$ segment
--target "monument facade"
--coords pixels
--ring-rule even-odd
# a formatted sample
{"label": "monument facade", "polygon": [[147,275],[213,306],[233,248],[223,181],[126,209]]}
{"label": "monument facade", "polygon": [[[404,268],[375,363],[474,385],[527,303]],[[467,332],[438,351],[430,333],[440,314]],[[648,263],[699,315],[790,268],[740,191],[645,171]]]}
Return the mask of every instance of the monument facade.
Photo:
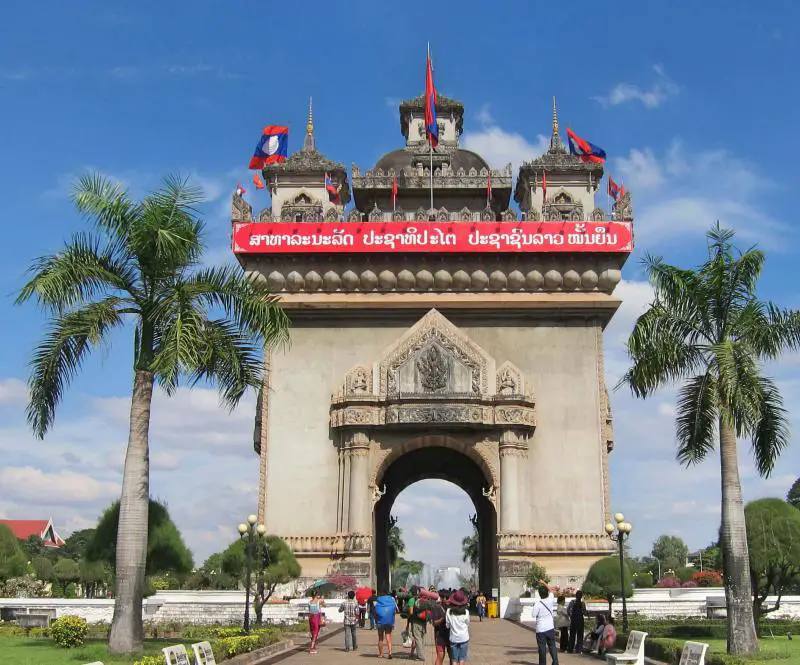
{"label": "monument facade", "polygon": [[[372,170],[353,165],[351,183],[344,167],[317,152],[311,112],[303,147],[281,164],[267,166],[262,174],[272,196],[272,206],[256,214],[238,194],[233,198],[233,250],[245,271],[277,292],[293,323],[289,348],[267,350],[270,373],[260,399],[254,444],[261,461],[260,512],[269,532],[282,536],[294,550],[307,578],[349,573],[372,585],[389,583],[388,536],[393,501],[407,486],[424,478],[442,478],[462,487],[473,501],[480,540],[479,585],[507,596],[518,592],[532,560],[545,566],[556,583],[578,585],[591,563],[614,550],[602,529],[610,514],[608,456],[613,447],[612,419],[603,366],[603,330],[621,302],[613,294],[632,246],[631,194],[625,194],[608,214],[594,204],[604,168],[569,154],[562,141],[554,102],[549,151],[520,168],[513,189],[511,166],[493,170],[482,157],[459,146],[465,112],[460,102],[440,96],[437,105],[440,141],[432,156],[425,137],[423,97],[399,105],[404,146],[382,157]],[[512,193],[522,213],[509,209]]]}

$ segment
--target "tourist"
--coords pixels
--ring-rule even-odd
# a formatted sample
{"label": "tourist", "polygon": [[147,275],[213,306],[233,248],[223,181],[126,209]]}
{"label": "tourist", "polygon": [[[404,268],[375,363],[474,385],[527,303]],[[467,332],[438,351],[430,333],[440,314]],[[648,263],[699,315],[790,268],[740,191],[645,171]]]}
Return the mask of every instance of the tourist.
{"label": "tourist", "polygon": [[343,622],[344,626],[345,652],[353,651],[357,650],[357,625],[359,617],[359,606],[355,599],[355,592],[351,590],[347,593],[347,598],[340,606],[338,611],[344,614]]}
{"label": "tourist", "polygon": [[559,648],[560,652],[564,652],[568,649],[570,621],[565,603],[565,595],[559,595],[557,599],[557,610],[555,622],[555,626],[559,633]]}
{"label": "tourist", "polygon": [[434,639],[436,654],[435,665],[443,665],[445,653],[448,655],[450,664],[452,665],[453,661],[452,654],[450,649],[449,632],[446,619],[446,613],[450,592],[444,589],[439,591],[439,601],[431,610],[431,620],[433,627]]}
{"label": "tourist", "polygon": [[398,608],[394,594],[390,595],[384,592],[376,596],[374,604],[374,613],[377,626],[378,636],[378,657],[383,659],[384,653],[384,642],[386,643],[387,655],[389,659],[393,659],[392,650],[392,633]]}
{"label": "tourist", "polygon": [[604,655],[608,650],[616,648],[617,634],[613,617],[609,616],[606,622],[606,624],[598,646],[598,655]]}
{"label": "tourist", "polygon": [[374,611],[374,604],[377,597],[377,593],[375,589],[371,589],[371,594],[367,600],[367,613],[369,620],[370,627],[369,628],[370,630],[374,630],[376,626],[376,623]]}
{"label": "tourist", "polygon": [[449,631],[450,652],[453,665],[464,665],[468,657],[469,637],[469,621],[470,617],[468,609],[469,599],[463,591],[458,590],[449,597],[448,606],[446,613],[446,625]]}
{"label": "tourist", "polygon": [[552,665],[558,665],[558,652],[555,639],[555,618],[556,612],[555,601],[546,585],[542,584],[538,590],[539,597],[536,601],[533,608],[533,617],[535,625],[539,665],[546,665],[548,650],[551,656]]}
{"label": "tourist", "polygon": [[583,648],[590,653],[596,649],[599,651],[600,644],[606,627],[606,617],[603,613],[596,616],[596,623],[595,627],[586,637],[584,643]]}
{"label": "tourist", "polygon": [[482,591],[479,591],[475,600],[477,614],[481,623],[486,614],[487,600]]}
{"label": "tourist", "polygon": [[310,654],[317,654],[317,644],[320,630],[323,624],[323,617],[324,599],[320,596],[318,596],[316,591],[312,591],[312,594],[308,604],[308,618],[311,635]]}
{"label": "tourist", "polygon": [[424,661],[425,657],[424,646],[428,615],[428,611],[427,604],[421,596],[421,589],[417,586],[412,586],[410,590],[411,596],[406,605],[408,617],[407,628],[412,641],[409,658]]}
{"label": "tourist", "polygon": [[575,598],[571,600],[567,607],[567,613],[570,620],[568,651],[570,653],[581,653],[584,639],[584,619],[587,614],[586,605],[582,599],[584,594],[579,590],[576,594]]}

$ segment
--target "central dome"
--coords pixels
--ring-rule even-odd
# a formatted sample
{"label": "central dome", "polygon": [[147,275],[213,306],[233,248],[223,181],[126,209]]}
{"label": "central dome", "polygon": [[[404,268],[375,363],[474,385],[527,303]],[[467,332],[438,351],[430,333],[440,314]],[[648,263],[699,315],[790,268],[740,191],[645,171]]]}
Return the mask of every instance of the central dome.
{"label": "central dome", "polygon": [[[397,174],[402,173],[407,167],[414,167],[421,162],[427,166],[427,156],[420,153],[419,149],[402,148],[387,153],[380,158],[376,164],[375,169],[380,169],[387,173],[391,168]],[[449,161],[452,171],[456,173],[463,168],[467,175],[473,167],[478,173],[483,169],[489,169],[488,163],[478,154],[469,150],[458,148],[454,150],[448,150]],[[434,152],[434,157],[442,153]]]}

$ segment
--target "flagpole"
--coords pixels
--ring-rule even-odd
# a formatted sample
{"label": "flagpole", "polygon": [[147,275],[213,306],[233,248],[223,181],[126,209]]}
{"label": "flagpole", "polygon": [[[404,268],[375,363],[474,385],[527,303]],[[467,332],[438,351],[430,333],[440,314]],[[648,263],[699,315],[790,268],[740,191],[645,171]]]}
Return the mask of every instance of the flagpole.
{"label": "flagpole", "polygon": [[[613,207],[612,207],[609,180],[606,187],[607,195],[609,210],[609,221],[613,220]],[[605,176],[608,178],[611,176]]]}
{"label": "flagpole", "polygon": [[[434,208],[433,191],[433,154],[432,135],[430,131],[428,131],[430,166],[430,208],[432,212]],[[432,69],[432,63],[430,59],[430,46],[428,41],[427,46],[427,55],[426,68],[428,62],[431,62],[431,71]]]}

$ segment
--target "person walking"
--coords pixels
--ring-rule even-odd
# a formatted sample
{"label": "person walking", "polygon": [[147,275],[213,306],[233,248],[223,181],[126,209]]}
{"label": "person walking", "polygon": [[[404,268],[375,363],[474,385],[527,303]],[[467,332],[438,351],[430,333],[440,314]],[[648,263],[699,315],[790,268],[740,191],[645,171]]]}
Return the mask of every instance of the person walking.
{"label": "person walking", "polygon": [[448,655],[450,664],[452,665],[453,661],[452,654],[450,649],[449,632],[446,620],[446,613],[450,593],[446,590],[440,590],[439,602],[431,609],[431,621],[433,628],[434,639],[436,654],[435,665],[443,665],[445,654]]}
{"label": "person walking", "polygon": [[482,622],[482,620],[486,615],[487,601],[485,596],[482,591],[478,591],[475,603],[477,612],[479,618],[479,622]]}
{"label": "person walking", "polygon": [[464,591],[458,590],[450,596],[446,613],[446,624],[449,631],[450,649],[453,665],[464,665],[468,657],[469,637],[469,625],[470,617],[468,608],[469,600]]}
{"label": "person walking", "polygon": [[374,630],[376,628],[375,609],[375,601],[377,597],[377,591],[373,588],[370,596],[367,601],[367,611],[369,619],[370,630]]}
{"label": "person walking", "polygon": [[343,620],[344,626],[344,630],[345,652],[353,651],[357,650],[357,629],[359,617],[359,605],[355,599],[355,592],[351,590],[347,595],[347,599],[339,606],[339,612],[344,614]]}
{"label": "person walking", "polygon": [[555,621],[556,609],[555,602],[547,586],[543,584],[538,589],[539,597],[533,607],[533,618],[537,626],[535,626],[539,665],[547,665],[547,651],[551,654],[552,665],[558,665],[558,651],[556,647],[555,632]]}
{"label": "person walking", "polygon": [[321,627],[323,623],[323,615],[324,599],[317,595],[317,591],[313,591],[308,604],[308,619],[311,636],[310,653],[317,654],[317,644]]}
{"label": "person walking", "polygon": [[394,628],[396,615],[398,611],[398,607],[397,602],[394,596],[384,592],[375,597],[374,608],[374,612],[378,635],[378,658],[384,658],[384,643],[386,644],[387,658],[392,660],[392,633]]}
{"label": "person walking", "polygon": [[411,590],[411,595],[406,606],[408,613],[408,628],[412,641],[409,658],[416,659],[424,662],[425,658],[424,646],[428,616],[428,603],[424,601],[420,592],[420,588],[416,586],[412,586]]}
{"label": "person walking", "polygon": [[568,650],[569,636],[569,628],[570,622],[565,603],[565,595],[559,595],[557,599],[557,610],[555,622],[555,626],[559,633],[559,651],[563,653]]}
{"label": "person walking", "polygon": [[585,627],[584,624],[584,619],[587,614],[586,605],[582,599],[583,595],[581,591],[577,591],[574,599],[570,601],[567,607],[567,613],[570,620],[568,650],[569,653],[582,653]]}

